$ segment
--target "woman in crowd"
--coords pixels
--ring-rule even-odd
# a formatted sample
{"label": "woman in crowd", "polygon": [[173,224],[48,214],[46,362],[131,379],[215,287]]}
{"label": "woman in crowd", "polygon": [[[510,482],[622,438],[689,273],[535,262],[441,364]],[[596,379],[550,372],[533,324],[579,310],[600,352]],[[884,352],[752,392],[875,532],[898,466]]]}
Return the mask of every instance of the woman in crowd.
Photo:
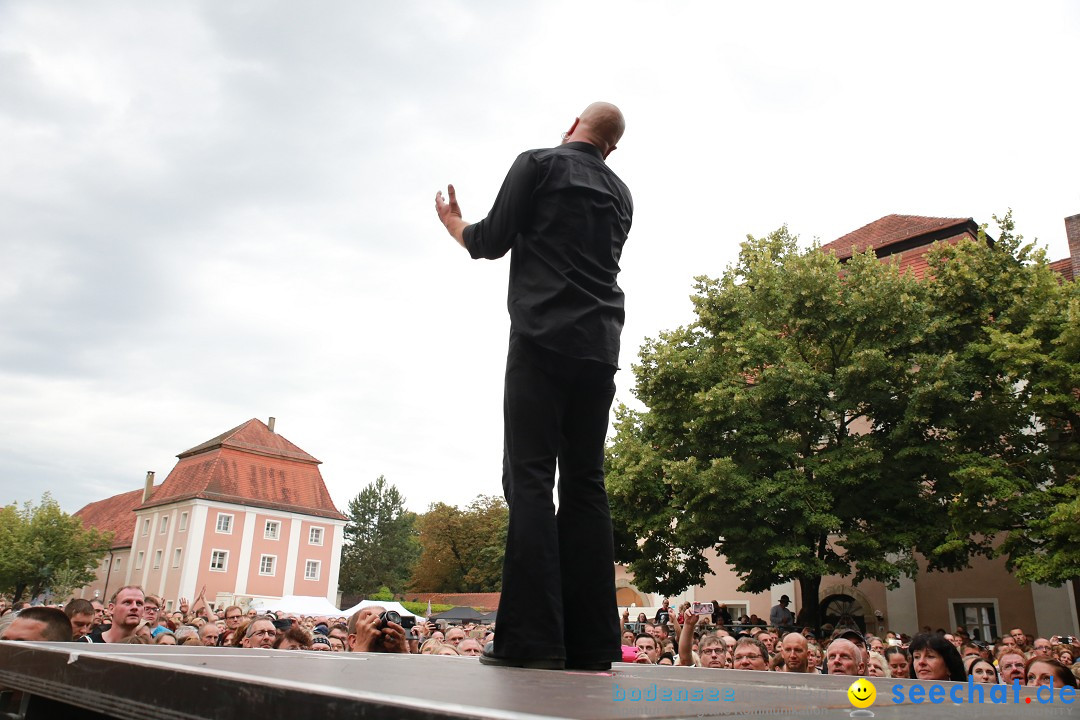
{"label": "woman in crowd", "polygon": [[1057,644],[1052,649],[1052,654],[1063,666],[1071,666],[1076,660],[1076,650],[1074,646],[1065,644]]}
{"label": "woman in crowd", "polygon": [[967,678],[958,649],[941,634],[923,634],[914,637],[909,646],[912,658],[912,665],[915,678],[922,680],[947,680],[964,682]]}
{"label": "woman in crowd", "polygon": [[1051,686],[1055,688],[1069,687],[1074,688],[1078,687],[1077,679],[1067,667],[1056,660],[1041,658],[1037,656],[1028,660],[1025,670],[1026,686]]}
{"label": "woman in crowd", "polygon": [[155,636],[153,643],[157,645],[164,645],[175,646],[177,643],[174,634],[170,631],[164,631]]}
{"label": "woman in crowd", "polygon": [[891,672],[887,661],[885,657],[876,651],[870,651],[867,664],[867,677],[873,677],[886,678],[891,676]]}
{"label": "woman in crowd", "polygon": [[974,683],[991,684],[999,684],[999,678],[997,669],[992,663],[978,656],[972,656],[967,659],[966,666],[966,674],[972,678]]}
{"label": "woman in crowd", "polygon": [[908,652],[904,648],[897,646],[891,646],[886,649],[884,654],[890,669],[891,677],[898,678],[911,678],[911,658]]}
{"label": "woman in crowd", "polygon": [[810,642],[807,649],[808,659],[808,667],[813,671],[820,671],[823,658],[823,654],[820,646],[815,643]]}
{"label": "woman in crowd", "polygon": [[310,634],[299,624],[293,623],[283,632],[279,634],[273,645],[273,649],[290,650],[305,650],[310,649],[312,640]]}

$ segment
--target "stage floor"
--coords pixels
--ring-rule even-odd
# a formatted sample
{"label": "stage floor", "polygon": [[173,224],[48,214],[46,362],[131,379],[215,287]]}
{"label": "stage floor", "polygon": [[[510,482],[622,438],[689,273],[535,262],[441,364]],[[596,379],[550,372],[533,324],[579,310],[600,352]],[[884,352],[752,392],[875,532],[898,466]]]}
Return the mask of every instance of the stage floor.
{"label": "stage floor", "polygon": [[[944,683],[945,691],[959,686],[962,705],[945,698],[913,705],[907,698],[912,686],[922,685],[929,692],[932,684],[908,680],[872,679],[878,698],[867,710],[855,710],[846,694],[853,678],[828,676],[618,664],[608,673],[528,670],[486,667],[471,658],[117,645],[0,642],[0,688],[19,690],[35,699],[23,707],[26,720],[109,717],[122,718],[205,718],[331,720],[342,718],[469,718],[512,720],[548,718],[586,719],[719,717],[826,718],[869,717],[888,718],[1009,718],[1080,717],[1080,701],[1065,705],[1055,692],[1051,703],[1040,702],[1033,688],[1021,689],[1016,705],[1013,688],[1006,688],[1008,704],[968,703],[968,685]],[[894,703],[898,691],[907,702]],[[80,717],[73,708],[89,711]]]}

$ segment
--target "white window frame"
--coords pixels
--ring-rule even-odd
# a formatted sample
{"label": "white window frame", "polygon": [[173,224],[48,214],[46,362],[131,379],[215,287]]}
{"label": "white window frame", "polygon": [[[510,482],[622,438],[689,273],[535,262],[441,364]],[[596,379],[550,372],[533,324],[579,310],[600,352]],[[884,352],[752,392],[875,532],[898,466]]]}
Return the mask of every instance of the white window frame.
{"label": "white window frame", "polygon": [[[216,527],[216,532],[222,534],[232,534],[234,514],[219,512],[217,516]],[[222,530],[223,520],[225,520],[226,528]]]}
{"label": "white window frame", "polygon": [[[228,572],[228,561],[229,551],[221,549],[212,549],[209,566],[209,572]],[[222,561],[222,567],[218,568],[215,567],[215,558],[220,554]]]}
{"label": "white window frame", "polygon": [[182,558],[182,548],[175,548],[173,556],[172,567],[176,568],[180,567],[180,563]]}
{"label": "white window frame", "polygon": [[165,607],[165,609],[167,613],[171,613],[173,609],[173,601],[171,600],[166,600]]}
{"label": "white window frame", "polygon": [[[262,554],[260,558],[259,569],[259,576],[268,576],[273,577],[276,573],[276,563],[277,555]],[[268,571],[264,570],[264,565],[268,559],[270,562],[270,566]]]}
{"label": "white window frame", "polygon": [[151,518],[148,517],[144,519],[142,532],[142,536],[148,536],[150,532],[151,522]]}
{"label": "white window frame", "polygon": [[[321,561],[315,560],[306,560],[304,578],[307,581],[319,581],[321,573]],[[315,572],[311,572],[313,568]]]}
{"label": "white window frame", "polygon": [[[278,540],[280,537],[281,522],[273,520],[266,520],[264,526],[264,539],[274,540]],[[271,533],[271,526],[273,530]]]}
{"label": "white window frame", "polygon": [[113,568],[112,568],[114,572],[118,570],[120,567],[122,559],[121,557],[116,557],[113,563]]}
{"label": "white window frame", "polygon": [[136,558],[135,570],[139,570],[143,567],[144,555],[144,551],[138,551]]}
{"label": "white window frame", "polygon": [[[1007,631],[1002,622],[1002,618],[998,602],[998,598],[950,598],[947,600],[948,608],[948,616],[953,622],[957,617],[957,606],[973,605],[992,606],[994,614],[994,628],[999,636],[1005,631]],[[981,640],[985,642],[992,642],[995,638],[982,637]],[[968,627],[969,636],[972,634],[972,629]]]}
{"label": "white window frame", "polygon": [[153,569],[160,569],[161,567],[163,551],[161,549],[155,550]]}
{"label": "white window frame", "polygon": [[320,526],[314,526],[309,528],[309,536],[308,545],[321,546],[323,545],[324,532],[324,528]]}
{"label": "white window frame", "polygon": [[169,517],[170,516],[166,515],[161,518],[159,534],[163,535],[167,533],[169,521]]}
{"label": "white window frame", "polygon": [[183,532],[187,530],[188,518],[188,512],[182,512],[180,516],[178,532]]}

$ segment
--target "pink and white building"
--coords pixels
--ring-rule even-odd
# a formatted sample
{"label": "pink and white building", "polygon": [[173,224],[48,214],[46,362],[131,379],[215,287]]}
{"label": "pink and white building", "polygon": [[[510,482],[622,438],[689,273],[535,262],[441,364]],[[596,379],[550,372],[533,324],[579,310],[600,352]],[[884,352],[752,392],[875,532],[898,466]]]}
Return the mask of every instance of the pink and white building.
{"label": "pink and white building", "polygon": [[179,461],[162,484],[153,486],[153,473],[148,473],[145,488],[93,503],[78,512],[85,525],[114,531],[113,549],[102,563],[97,579],[76,595],[106,599],[119,587],[133,583],[164,599],[166,609],[173,609],[181,597],[193,600],[205,586],[205,599],[217,606],[294,595],[323,597],[335,604],[346,518],[333,504],[319,470],[319,461],[274,431],[274,418],[265,424],[255,418],[178,455]]}

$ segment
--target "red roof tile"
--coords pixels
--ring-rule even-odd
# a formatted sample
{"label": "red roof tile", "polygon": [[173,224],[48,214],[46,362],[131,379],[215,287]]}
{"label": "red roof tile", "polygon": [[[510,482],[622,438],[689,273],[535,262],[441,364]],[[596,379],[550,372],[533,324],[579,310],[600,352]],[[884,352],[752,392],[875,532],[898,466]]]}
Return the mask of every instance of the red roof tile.
{"label": "red roof tile", "polygon": [[1073,267],[1071,257],[1052,262],[1049,265],[1051,269],[1062,275],[1065,280],[1074,280]]}
{"label": "red roof tile", "polygon": [[110,531],[114,533],[111,547],[114,549],[131,547],[133,541],[136,519],[134,511],[142,502],[143,488],[124,493],[86,505],[74,514],[82,519],[84,527],[97,529],[101,531]]}
{"label": "red roof tile", "polygon": [[179,461],[161,486],[140,509],[197,498],[306,514],[335,519],[345,519],[332,502],[318,467],[319,461],[283,437],[274,433],[259,420],[253,419],[229,431],[178,455]]}
{"label": "red roof tile", "polygon": [[214,438],[181,453],[177,457],[181,459],[218,448],[229,447],[272,456],[285,457],[315,463],[321,462],[283,437],[269,430],[268,426],[257,419],[252,419]]}
{"label": "red roof tile", "polygon": [[[940,218],[894,214],[886,216],[822,246],[822,250],[834,252],[838,258],[845,259],[857,252],[873,248],[880,257],[891,253],[880,251],[884,248],[906,241],[914,241],[906,244],[918,244],[917,239],[927,235],[925,244],[941,239],[967,233],[975,238],[977,231],[977,227],[971,218]],[[954,233],[946,232],[954,228]]]}

